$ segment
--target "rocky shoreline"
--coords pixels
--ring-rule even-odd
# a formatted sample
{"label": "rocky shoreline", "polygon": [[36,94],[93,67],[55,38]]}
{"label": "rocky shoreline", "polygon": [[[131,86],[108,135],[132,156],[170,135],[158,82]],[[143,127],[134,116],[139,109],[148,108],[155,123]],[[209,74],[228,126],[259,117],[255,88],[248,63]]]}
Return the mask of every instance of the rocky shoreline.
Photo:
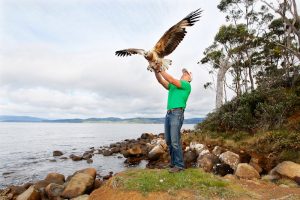
{"label": "rocky shoreline", "polygon": [[[202,168],[205,172],[209,172],[229,178],[250,179],[260,179],[274,182],[281,179],[286,180],[287,184],[282,184],[282,187],[288,187],[292,185],[299,188],[300,182],[300,165],[290,161],[285,161],[270,169],[264,166],[262,161],[259,157],[247,154],[243,151],[235,152],[219,146],[212,146],[195,142],[189,142],[183,141],[184,159],[187,168],[191,167]],[[87,168],[75,172],[66,178],[64,175],[56,173],[50,173],[42,180],[32,183],[27,183],[21,186],[10,186],[0,191],[0,199],[7,200],[17,199],[18,200],[28,200],[51,199],[55,200],[64,199],[75,199],[77,200],[88,199],[91,192],[99,188],[107,180],[113,176],[113,172],[103,176],[100,175],[95,168]],[[151,169],[156,168],[160,169],[167,168],[170,160],[163,134],[143,133],[138,139],[127,139],[123,141],[110,144],[109,146],[102,146],[98,148],[92,147],[81,155],[76,155],[72,154],[67,158],[62,151],[57,150],[53,151],[53,156],[62,159],[71,159],[75,162],[84,160],[88,163],[92,163],[94,154],[101,154],[105,156],[119,155],[120,158],[126,158],[123,165],[128,166],[138,165],[144,159],[147,163],[146,167]],[[190,131],[184,129],[182,134],[188,135]]]}

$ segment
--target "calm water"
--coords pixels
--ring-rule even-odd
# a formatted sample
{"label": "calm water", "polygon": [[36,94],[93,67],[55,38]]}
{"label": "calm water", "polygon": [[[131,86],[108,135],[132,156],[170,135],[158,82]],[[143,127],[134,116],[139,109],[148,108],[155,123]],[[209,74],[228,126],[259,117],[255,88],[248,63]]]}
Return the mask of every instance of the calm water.
{"label": "calm water", "polygon": [[[75,162],[71,160],[61,160],[52,156],[53,150],[59,150],[65,153],[63,155],[68,157],[72,153],[80,155],[91,147],[99,148],[101,146],[127,139],[133,139],[138,138],[141,134],[146,132],[157,134],[163,132],[163,124],[112,124],[90,123],[0,123],[0,189],[10,184],[19,185],[31,181],[44,179],[47,174],[51,172],[56,172],[61,173],[67,176],[72,174],[76,171],[88,167],[95,167],[100,175],[106,175],[109,171],[118,172],[125,169],[123,163],[125,158],[117,158],[118,155],[107,157],[97,154],[93,157],[94,163],[88,164],[84,161]],[[194,127],[189,124],[182,127],[186,129]],[[145,167],[145,162],[138,167]],[[51,162],[54,158],[57,162]]]}

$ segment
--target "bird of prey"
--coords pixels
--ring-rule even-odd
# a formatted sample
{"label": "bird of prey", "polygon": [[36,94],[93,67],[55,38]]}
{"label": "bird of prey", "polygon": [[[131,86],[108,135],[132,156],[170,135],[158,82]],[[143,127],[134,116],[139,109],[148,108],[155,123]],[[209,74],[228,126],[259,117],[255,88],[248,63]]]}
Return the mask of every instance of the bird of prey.
{"label": "bird of prey", "polygon": [[144,49],[140,49],[132,48],[120,50],[115,52],[115,55],[120,56],[130,56],[134,54],[139,54],[145,57],[145,59],[149,61],[149,65],[147,69],[151,71],[156,70],[164,70],[168,69],[172,62],[170,59],[164,59],[164,57],[172,53],[183,39],[187,33],[185,28],[189,26],[193,26],[195,22],[197,22],[201,16],[202,10],[198,9],[192,12],[168,30],[164,34],[159,40],[156,44],[153,49],[149,51],[145,51]]}

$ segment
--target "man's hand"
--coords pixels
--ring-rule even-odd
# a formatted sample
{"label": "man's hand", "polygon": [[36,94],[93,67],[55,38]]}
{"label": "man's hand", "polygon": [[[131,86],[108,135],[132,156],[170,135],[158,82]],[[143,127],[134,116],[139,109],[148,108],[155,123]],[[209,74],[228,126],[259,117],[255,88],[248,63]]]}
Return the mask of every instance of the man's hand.
{"label": "man's hand", "polygon": [[155,73],[159,73],[163,70],[161,68],[157,68],[156,70],[155,68]]}
{"label": "man's hand", "polygon": [[162,77],[160,73],[155,71],[155,76],[158,81],[164,88],[168,90],[169,88],[168,89],[169,82],[168,82]]}
{"label": "man's hand", "polygon": [[158,73],[162,71],[162,63],[158,61],[155,61],[154,63],[154,67],[153,68],[156,73]]}

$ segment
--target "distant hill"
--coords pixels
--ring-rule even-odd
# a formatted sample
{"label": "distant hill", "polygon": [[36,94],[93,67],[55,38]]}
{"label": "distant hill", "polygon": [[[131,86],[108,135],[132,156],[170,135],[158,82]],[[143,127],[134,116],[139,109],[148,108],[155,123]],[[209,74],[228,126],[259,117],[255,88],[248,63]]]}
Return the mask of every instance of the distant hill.
{"label": "distant hill", "polygon": [[[139,117],[135,118],[123,118],[125,119],[112,117],[104,118],[92,118],[82,119],[78,118],[72,119],[57,119],[51,120],[42,118],[38,118],[29,116],[16,116],[0,115],[0,122],[38,122],[59,123],[126,123],[157,124],[163,124],[164,122],[164,118],[143,118]],[[189,119],[185,119],[184,122],[186,124],[196,124],[203,121],[203,118],[191,118]]]}
{"label": "distant hill", "polygon": [[46,119],[39,118],[28,116],[14,116],[4,115],[0,115],[0,122],[42,122]]}

